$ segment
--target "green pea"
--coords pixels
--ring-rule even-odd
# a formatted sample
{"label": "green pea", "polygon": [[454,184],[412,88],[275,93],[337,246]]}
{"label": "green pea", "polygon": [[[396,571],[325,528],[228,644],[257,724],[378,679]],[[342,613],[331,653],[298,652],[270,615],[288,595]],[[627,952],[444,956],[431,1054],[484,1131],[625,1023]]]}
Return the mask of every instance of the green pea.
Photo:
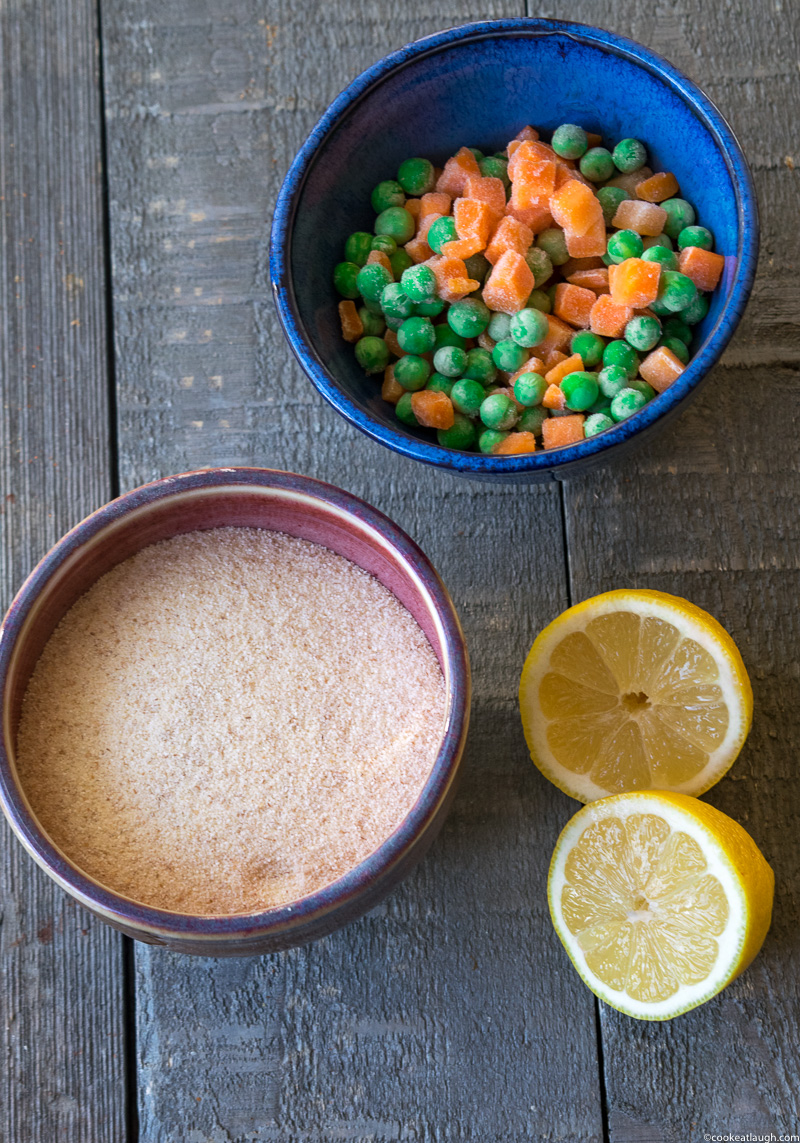
{"label": "green pea", "polygon": [[602,413],[610,417],[610,400],[600,391],[597,399],[587,411],[588,414]]}
{"label": "green pea", "polygon": [[659,317],[667,317],[674,312],[657,298],[648,305],[648,307],[652,313]]}
{"label": "green pea", "polygon": [[508,432],[492,429],[485,429],[479,434],[478,441],[478,448],[484,454],[491,455],[497,448],[508,436]]}
{"label": "green pea", "polygon": [[527,301],[527,307],[536,309],[546,314],[551,312],[552,308],[552,302],[548,293],[540,289],[534,289],[531,293]]}
{"label": "green pea", "polygon": [[505,394],[501,391],[485,397],[480,407],[480,417],[486,427],[501,430],[509,430],[515,426],[519,418],[519,412],[514,402]]}
{"label": "green pea", "polygon": [[452,346],[456,346],[462,349],[466,349],[467,343],[466,339],[458,334],[445,322],[434,327],[434,352],[445,345]]}
{"label": "green pea", "polygon": [[431,366],[424,358],[411,354],[407,354],[396,361],[394,368],[394,377],[403,388],[409,391],[418,391],[425,387],[431,373]]}
{"label": "green pea", "polygon": [[387,235],[375,235],[371,240],[371,250],[380,252],[385,254],[389,257],[397,251],[398,247],[394,239]]}
{"label": "green pea", "polygon": [[496,342],[501,341],[510,337],[511,316],[501,312],[492,313],[487,330],[488,335]]}
{"label": "green pea", "polygon": [[535,308],[524,308],[511,317],[509,330],[510,336],[519,346],[530,348],[539,345],[548,334],[549,326],[546,318],[542,312]]}
{"label": "green pea", "polygon": [[369,312],[376,316],[383,318],[383,311],[380,303],[380,299],[377,300],[366,298],[363,301],[363,308],[367,309]]}
{"label": "green pea", "polygon": [[601,362],[606,343],[604,339],[588,330],[581,330],[572,337],[570,348],[572,353],[580,356],[584,367],[590,369]]}
{"label": "green pea", "polygon": [[613,162],[619,171],[623,173],[628,173],[636,171],[646,164],[647,153],[643,143],[635,138],[626,138],[617,143],[612,153]]}
{"label": "green pea", "polygon": [[467,298],[452,304],[447,315],[448,324],[457,333],[466,338],[478,337],[488,326],[491,314],[487,306],[482,300],[475,298]]}
{"label": "green pea", "polygon": [[365,335],[372,336],[380,336],[384,333],[386,326],[383,317],[370,311],[366,306],[361,306],[358,311],[359,317],[362,323]]}
{"label": "green pea", "polygon": [[588,416],[583,425],[584,433],[584,437],[588,439],[614,426],[615,422],[612,417],[600,412]]}
{"label": "green pea", "polygon": [[522,366],[527,358],[527,354],[524,348],[515,341],[510,338],[497,342],[492,351],[492,359],[497,368],[506,372],[514,373]]}
{"label": "green pea", "polygon": [[404,248],[400,248],[393,254],[389,255],[389,258],[395,280],[399,280],[406,269],[414,265],[413,260]]}
{"label": "green pea", "polygon": [[412,402],[412,392],[404,392],[399,399],[395,407],[395,412],[398,419],[403,423],[410,426],[417,426],[419,423],[413,411]]}
{"label": "green pea", "polygon": [[673,241],[667,234],[663,233],[656,236],[649,236],[643,239],[643,244],[646,250],[655,246],[661,246],[665,247],[669,250],[673,250]]}
{"label": "green pea", "polygon": [[441,298],[435,297],[422,302],[415,303],[414,309],[414,313],[418,315],[430,317],[437,317],[445,310],[445,303]]}
{"label": "green pea", "polygon": [[475,380],[485,386],[490,384],[497,377],[497,368],[494,363],[490,352],[483,348],[477,347],[467,351],[467,364],[463,376]]}
{"label": "green pea", "polygon": [[375,187],[371,195],[371,201],[372,209],[378,214],[391,207],[402,207],[405,202],[406,195],[399,183],[394,180],[384,180]]}
{"label": "green pea", "polygon": [[679,312],[685,309],[697,296],[697,288],[695,284],[688,276],[677,271],[663,270],[660,278],[657,301],[665,306],[672,312]]}
{"label": "green pea", "polygon": [[603,182],[612,177],[615,172],[614,161],[610,152],[605,147],[595,147],[588,150],[580,161],[579,168],[584,177],[595,183]]}
{"label": "green pea", "polygon": [[688,247],[699,247],[706,250],[711,250],[714,244],[714,240],[712,232],[703,226],[686,226],[677,236],[677,244],[679,249],[682,250]]}
{"label": "green pea", "polygon": [[567,249],[565,234],[562,229],[554,227],[546,229],[539,234],[536,240],[536,246],[546,252],[554,266],[564,265],[571,258]]}
{"label": "green pea", "polygon": [[664,338],[675,339],[680,339],[687,346],[691,343],[692,337],[692,330],[680,317],[671,317],[664,323],[662,333]]}
{"label": "green pea", "polygon": [[677,270],[678,266],[678,258],[672,250],[660,245],[655,245],[644,250],[641,256],[642,260],[650,262],[655,262],[661,265],[664,269]]}
{"label": "green pea", "polygon": [[381,212],[376,219],[374,227],[375,233],[392,237],[399,245],[403,245],[411,240],[414,235],[416,228],[415,220],[411,214],[401,206],[392,206]]}
{"label": "green pea", "polygon": [[658,344],[668,349],[680,360],[683,365],[687,365],[690,358],[690,353],[688,347],[684,341],[677,337],[665,337]]}
{"label": "green pea", "polygon": [[339,262],[334,269],[333,279],[335,288],[342,297],[353,300],[359,296],[359,288],[357,284],[357,280],[360,270],[355,262]]}
{"label": "green pea", "polygon": [[344,255],[346,261],[356,264],[359,268],[365,264],[371,249],[372,235],[366,232],[354,232],[346,239]]}
{"label": "green pea", "polygon": [[397,181],[407,195],[419,196],[432,190],[435,183],[435,178],[433,165],[429,160],[422,158],[410,158],[401,163],[397,175]]}
{"label": "green pea", "polygon": [[541,426],[548,416],[548,411],[540,406],[523,409],[518,422],[517,427],[518,431],[527,431],[532,433],[537,436],[541,436]]}
{"label": "green pea", "polygon": [[469,417],[476,417],[486,396],[484,388],[479,382],[471,379],[463,378],[454,383],[450,395],[454,408],[460,413]]}
{"label": "green pea", "polygon": [[441,255],[443,246],[458,239],[455,222],[452,216],[442,216],[434,221],[428,230],[427,241],[434,253]]}
{"label": "green pea", "polygon": [[401,283],[391,283],[385,286],[380,296],[380,302],[385,318],[398,319],[402,322],[407,318],[412,316],[414,312],[414,305],[403,289]]}
{"label": "green pea", "polygon": [[515,381],[513,387],[515,399],[525,407],[540,405],[547,388],[547,384],[541,375],[531,372],[520,375]]}
{"label": "green pea", "polygon": [[392,284],[392,277],[389,271],[382,265],[378,263],[364,265],[357,273],[356,286],[364,299],[377,302],[381,300],[383,291],[387,285]]}
{"label": "green pea", "polygon": [[399,328],[397,332],[398,342],[401,348],[408,354],[420,355],[433,350],[435,346],[435,337],[434,328],[429,318],[418,316],[413,316],[406,319]]}
{"label": "green pea", "polygon": [[663,201],[660,205],[667,213],[667,220],[664,226],[665,233],[672,239],[677,239],[684,228],[691,227],[695,222],[696,217],[694,209],[688,201],[682,198],[673,198]]}
{"label": "green pea", "polygon": [[490,156],[479,160],[478,165],[482,176],[500,178],[507,189],[510,185],[510,180],[508,174],[508,165],[507,160],[496,156]]}
{"label": "green pea", "polygon": [[608,365],[603,368],[598,375],[598,382],[601,394],[610,401],[623,389],[627,387],[629,378],[627,370],[620,365]]}
{"label": "green pea", "polygon": [[553,263],[546,250],[537,246],[531,246],[523,257],[534,275],[534,288],[537,289],[545,283],[553,275]]}
{"label": "green pea", "polygon": [[429,266],[421,264],[408,268],[402,275],[401,284],[405,292],[412,302],[417,303],[429,301],[435,296],[437,284],[436,276]]}
{"label": "green pea", "polygon": [[632,196],[624,188],[618,187],[607,186],[600,188],[597,192],[597,196],[603,211],[603,215],[606,226],[610,226],[620,204],[623,201],[629,200]]}
{"label": "green pea", "polygon": [[706,317],[709,307],[709,303],[706,297],[702,294],[698,293],[695,299],[681,311],[680,315],[682,320],[688,325],[694,325],[699,323]]}
{"label": "green pea", "polygon": [[390,351],[384,340],[373,336],[364,336],[355,345],[355,356],[360,366],[369,374],[381,373],[388,366],[390,358]]}
{"label": "green pea", "polygon": [[443,447],[464,451],[468,451],[474,447],[477,439],[477,432],[471,420],[462,414],[456,413],[453,426],[446,430],[440,429],[437,433],[438,443]]}
{"label": "green pea", "polygon": [[643,394],[632,388],[626,387],[620,391],[611,403],[611,417],[617,422],[627,419],[642,408],[648,402]]}
{"label": "green pea", "polygon": [[624,333],[625,340],[636,350],[647,351],[655,346],[661,335],[661,324],[658,319],[645,316],[636,316],[627,323]]}
{"label": "green pea", "polygon": [[633,378],[637,375],[640,362],[637,353],[625,340],[614,340],[607,344],[603,353],[603,366],[617,365],[625,369],[629,378]]}
{"label": "green pea", "polygon": [[653,399],[656,395],[655,389],[642,379],[637,378],[629,381],[628,388],[633,389],[640,393],[648,402]]}
{"label": "green pea", "polygon": [[462,376],[467,365],[467,354],[465,350],[454,346],[443,346],[435,351],[433,362],[434,369],[446,377],[457,378]]}
{"label": "green pea", "polygon": [[465,265],[468,277],[473,280],[483,282],[492,266],[482,253],[478,253],[465,259]]}
{"label": "green pea", "polygon": [[643,252],[643,245],[641,237],[634,231],[629,229],[625,229],[616,232],[609,237],[607,250],[608,254],[617,265],[631,257],[640,258]]}
{"label": "green pea", "polygon": [[588,140],[585,130],[576,124],[562,124],[553,131],[551,143],[552,148],[561,158],[573,160],[581,158],[588,150]]}
{"label": "green pea", "polygon": [[452,378],[446,377],[435,371],[431,376],[426,386],[427,390],[443,392],[450,398],[452,388],[454,383]]}
{"label": "green pea", "polygon": [[471,152],[477,163],[486,156],[484,154],[479,148],[470,146],[467,149]]}
{"label": "green pea", "polygon": [[565,399],[567,408],[576,412],[582,412],[589,408],[597,399],[599,392],[599,387],[595,374],[583,371],[576,371],[566,376],[562,379],[560,387]]}

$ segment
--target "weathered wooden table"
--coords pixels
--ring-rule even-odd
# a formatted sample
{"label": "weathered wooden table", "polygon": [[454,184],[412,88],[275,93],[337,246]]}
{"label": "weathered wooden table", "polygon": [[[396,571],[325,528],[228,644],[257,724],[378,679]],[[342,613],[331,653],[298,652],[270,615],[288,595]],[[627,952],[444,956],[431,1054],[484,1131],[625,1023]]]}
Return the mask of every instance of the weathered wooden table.
{"label": "weathered wooden table", "polygon": [[[269,219],[280,181],[309,128],[340,89],[373,60],[409,40],[461,21],[526,14],[523,0],[430,0],[422,7],[379,0],[224,0],[5,0],[0,4],[2,227],[2,471],[0,487],[4,606],[39,556],[70,526],[118,492],[162,475],[207,465],[254,464],[294,470],[336,482],[385,510],[420,542],[442,573],[461,614],[474,663],[475,701],[463,783],[452,814],[431,854],[403,887],[361,922],[311,947],[259,959],[205,962],[130,943],[85,914],[40,874],[3,825],[0,876],[0,1121],[1,1143],[314,1143],[400,1140],[517,1143],[524,1139],[633,1143],[692,1143],[718,1135],[800,1136],[799,1054],[800,800],[795,776],[800,724],[800,530],[798,516],[800,181],[800,13],[795,0],[619,0],[554,3],[527,12],[599,23],[657,49],[702,84],[736,129],[753,167],[763,213],[759,280],[739,333],[700,399],[644,453],[569,483],[520,489],[467,483],[394,456],[348,428],[318,397],[293,361],[273,311],[267,273]],[[552,845],[576,805],[543,780],[528,761],[514,699],[519,668],[535,633],[571,601],[626,583],[667,589],[707,607],[733,631],[754,681],[757,713],[749,742],[734,769],[708,796],[749,828],[777,872],[776,918],[762,954],[744,976],[707,1006],[664,1026],[635,1022],[596,1003],[569,965],[546,916],[545,877]]]}

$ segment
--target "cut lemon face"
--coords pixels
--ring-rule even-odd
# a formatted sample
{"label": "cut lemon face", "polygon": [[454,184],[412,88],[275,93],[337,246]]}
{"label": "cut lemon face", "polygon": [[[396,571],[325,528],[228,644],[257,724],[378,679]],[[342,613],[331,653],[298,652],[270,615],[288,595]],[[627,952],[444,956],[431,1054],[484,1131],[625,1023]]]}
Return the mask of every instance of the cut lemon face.
{"label": "cut lemon face", "polygon": [[746,968],[761,946],[770,924],[774,883],[772,870],[746,831],[725,814],[696,799],[679,794],[647,791],[613,796],[584,807],[568,822],[557,843],[550,869],[548,892],[552,921],[572,961],[588,987],[608,1004],[635,1018],[659,1020],[672,1018],[710,999]]}
{"label": "cut lemon face", "polygon": [[656,591],[626,589],[601,594],[569,609],[549,625],[535,641],[523,668],[519,696],[523,727],[533,761],[548,778],[572,797],[584,802],[626,791],[656,788],[698,795],[712,787],[733,763],[746,739],[752,717],[752,690],[742,659],[731,637],[713,617],[683,599]]}

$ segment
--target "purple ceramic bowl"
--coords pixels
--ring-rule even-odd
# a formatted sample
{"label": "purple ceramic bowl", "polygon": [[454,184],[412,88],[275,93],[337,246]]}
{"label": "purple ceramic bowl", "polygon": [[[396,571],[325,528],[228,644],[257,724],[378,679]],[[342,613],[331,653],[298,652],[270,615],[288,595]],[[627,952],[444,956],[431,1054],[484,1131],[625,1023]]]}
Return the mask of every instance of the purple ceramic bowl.
{"label": "purple ceramic bowl", "polygon": [[[470,673],[465,643],[454,607],[437,573],[419,547],[382,513],[342,490],[309,478],[265,469],[229,468],[205,470],[167,478],[134,490],[104,506],[72,529],[38,564],[14,599],[0,630],[0,690],[2,694],[3,735],[0,750],[0,801],[12,828],[30,855],[64,890],[101,919],[134,938],[185,953],[216,956],[260,954],[298,945],[325,935],[369,910],[409,872],[427,850],[442,824],[452,798],[468,725],[470,698]],[[111,568],[148,545],[181,533],[222,526],[258,527],[275,530],[324,545],[368,571],[393,592],[424,630],[442,667],[447,691],[447,719],[438,755],[420,797],[397,830],[365,860],[336,882],[291,904],[256,913],[206,917],[156,910],[109,890],[66,858],[39,826],[18,781],[15,764],[15,743],[23,697],[34,667],[51,633],[72,604]]]}

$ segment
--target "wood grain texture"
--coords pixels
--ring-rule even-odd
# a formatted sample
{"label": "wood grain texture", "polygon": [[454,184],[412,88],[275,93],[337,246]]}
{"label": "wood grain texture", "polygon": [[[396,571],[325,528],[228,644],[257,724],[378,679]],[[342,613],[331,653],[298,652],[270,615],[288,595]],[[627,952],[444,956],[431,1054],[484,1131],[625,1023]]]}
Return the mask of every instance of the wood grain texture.
{"label": "wood grain texture", "polygon": [[519,669],[535,632],[566,605],[559,495],[556,488],[491,489],[426,469],[383,450],[343,424],[321,401],[292,360],[269,298],[266,264],[270,212],[283,175],[310,127],[341,87],[379,56],[412,38],[469,19],[521,13],[521,4],[426,4],[424,12],[375,2],[303,5],[235,2],[224,7],[180,0],[139,5],[135,18],[123,0],[105,0],[104,13],[122,486],[198,465],[255,463],[293,469],[341,484],[386,511],[427,550],[454,596],[472,653],[476,699],[463,783],[444,832],[426,861],[392,898],[359,923],[311,947],[260,961],[199,963],[147,948],[137,949],[142,1139],[148,1143],[179,1138],[189,1141],[463,1140],[514,1143],[522,1139],[602,1139],[593,998],[566,972],[546,912],[544,888],[549,856],[565,814],[557,793],[534,773],[522,739],[515,698]]}
{"label": "wood grain texture", "polygon": [[[0,402],[0,586],[4,608],[36,561],[73,524],[108,498],[111,491],[101,171],[101,123],[94,5],[84,0],[67,0],[54,6],[33,0],[9,0],[0,7],[0,217],[4,271],[1,277]],[[2,822],[0,835],[0,1139],[5,1143],[117,1143],[124,1138],[123,1028],[121,938],[75,905],[40,872]]]}
{"label": "wood grain texture", "polygon": [[[675,592],[708,609],[733,633],[755,685],[755,719],[750,739],[732,771],[706,798],[748,828],[776,871],[776,902],[773,926],[760,957],[740,979],[707,1005],[664,1026],[638,1023],[603,1007],[602,1028],[611,1143],[687,1143],[709,1133],[797,1133],[800,1116],[798,1061],[798,900],[800,796],[791,780],[800,728],[797,597],[800,586],[797,438],[800,409],[797,382],[798,341],[796,267],[800,252],[796,218],[800,201],[791,140],[768,108],[796,106],[800,97],[797,11],[778,4],[679,4],[649,9],[633,1],[611,4],[602,22],[661,51],[704,87],[730,121],[751,160],[762,210],[762,252],[758,279],[742,327],[697,402],[645,452],[594,476],[564,485],[573,599],[627,584]],[[572,17],[592,19],[594,4],[568,5]]]}

